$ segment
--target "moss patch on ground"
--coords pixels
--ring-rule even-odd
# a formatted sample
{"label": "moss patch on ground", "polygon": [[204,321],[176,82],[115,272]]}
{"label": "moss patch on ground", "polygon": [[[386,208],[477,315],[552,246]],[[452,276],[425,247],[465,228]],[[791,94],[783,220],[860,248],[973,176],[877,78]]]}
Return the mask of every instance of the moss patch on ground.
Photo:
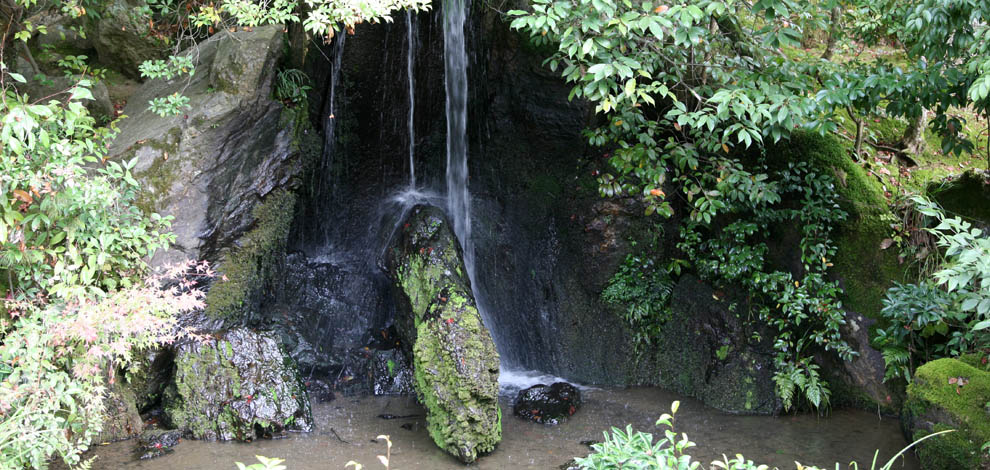
{"label": "moss patch on ground", "polygon": [[805,132],[794,134],[790,140],[768,148],[767,155],[772,161],[785,162],[805,161],[835,178],[841,206],[848,214],[847,219],[832,232],[839,252],[835,255],[833,272],[841,281],[844,292],[842,298],[844,306],[871,318],[880,318],[881,300],[893,281],[903,280],[904,271],[898,263],[895,252],[880,249],[881,242],[890,235],[889,224],[893,219],[880,185],[849,157],[844,144],[835,137]]}
{"label": "moss patch on ground", "polygon": [[241,246],[226,253],[225,260],[221,263],[220,270],[227,279],[215,283],[206,295],[206,313],[213,318],[232,318],[241,315],[253,292],[257,292],[270,279],[284,252],[285,246],[292,221],[296,199],[295,194],[285,190],[279,190],[270,194],[263,203],[255,207],[253,214],[256,220],[255,227],[246,233],[241,240]]}
{"label": "moss patch on ground", "polygon": [[[944,358],[927,363],[917,369],[914,380],[908,387],[908,399],[905,405],[902,419],[909,438],[917,439],[934,432],[946,429],[955,429],[955,432],[926,440],[918,446],[918,454],[925,469],[971,469],[990,468],[990,457],[980,450],[983,444],[990,441],[990,410],[986,407],[990,401],[990,372],[970,365],[971,359]],[[962,386],[960,379],[965,381]]]}

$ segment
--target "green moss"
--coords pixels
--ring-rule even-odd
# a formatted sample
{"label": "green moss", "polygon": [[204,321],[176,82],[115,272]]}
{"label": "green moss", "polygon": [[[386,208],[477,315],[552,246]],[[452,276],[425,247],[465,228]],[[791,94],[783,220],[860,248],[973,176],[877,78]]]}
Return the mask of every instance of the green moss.
{"label": "green moss", "polygon": [[876,141],[882,144],[890,146],[897,143],[902,139],[907,128],[907,123],[901,119],[886,117],[880,117],[869,123],[868,129],[874,136]]}
{"label": "green moss", "polygon": [[[149,146],[158,151],[159,156],[152,163],[149,168],[135,175],[144,183],[144,189],[139,195],[135,203],[145,214],[160,213],[168,204],[169,196],[174,185],[180,174],[181,168],[178,155],[182,132],[180,128],[176,127],[169,130],[162,140],[150,139],[142,145]],[[125,153],[125,160],[131,158],[134,152]]]}
{"label": "green moss", "polygon": [[246,233],[241,241],[241,246],[226,253],[225,259],[220,266],[220,271],[226,276],[226,280],[217,282],[211,287],[206,297],[206,313],[213,318],[232,318],[242,314],[251,294],[258,291],[269,279],[283,254],[294,212],[296,197],[293,193],[283,190],[279,190],[270,194],[263,203],[255,207],[253,214],[256,220],[255,227]]}
{"label": "green moss", "polygon": [[833,234],[838,250],[834,260],[833,273],[842,281],[843,293],[842,299],[845,306],[870,318],[880,318],[881,300],[893,281],[903,279],[903,270],[898,263],[894,252],[879,249],[882,240],[890,235],[889,224],[892,217],[879,183],[848,157],[845,146],[836,137],[804,132],[793,135],[790,140],[767,149],[768,158],[778,162],[806,161],[835,178],[841,206],[848,214],[847,220],[842,223]]}
{"label": "green moss", "polygon": [[[908,397],[904,413],[912,428],[913,440],[944,429],[955,429],[955,432],[930,439],[919,444],[918,453],[924,468],[940,469],[959,468],[973,469],[990,464],[990,460],[979,451],[984,442],[990,441],[990,419],[986,405],[990,399],[990,373],[968,364],[963,360],[946,358],[927,363],[917,369],[914,380],[908,387]],[[960,377],[968,382],[960,387],[957,382]],[[930,427],[925,423],[932,423]]]}

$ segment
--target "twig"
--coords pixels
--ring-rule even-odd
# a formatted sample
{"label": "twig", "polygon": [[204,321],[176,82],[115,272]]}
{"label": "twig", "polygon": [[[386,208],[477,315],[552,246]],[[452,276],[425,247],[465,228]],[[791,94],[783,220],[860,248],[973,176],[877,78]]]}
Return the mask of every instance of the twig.
{"label": "twig", "polygon": [[333,434],[335,438],[339,440],[341,442],[346,444],[350,444],[349,442],[341,438],[334,428],[330,428],[331,433]]}

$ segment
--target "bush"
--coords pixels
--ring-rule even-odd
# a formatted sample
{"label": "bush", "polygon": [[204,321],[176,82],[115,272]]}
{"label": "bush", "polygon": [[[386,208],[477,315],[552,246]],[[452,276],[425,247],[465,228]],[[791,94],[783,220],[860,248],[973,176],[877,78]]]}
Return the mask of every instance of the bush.
{"label": "bush", "polygon": [[[54,455],[71,465],[77,464],[82,454],[101,429],[107,384],[117,381],[115,372],[131,363],[132,351],[173,341],[183,332],[175,325],[175,313],[202,307],[202,293],[194,288],[191,282],[183,281],[166,289],[161,287],[166,279],[155,276],[146,283],[94,300],[89,299],[40,305],[32,302],[9,300],[0,302],[7,310],[11,320],[0,320],[0,404],[0,469],[47,468],[48,459]],[[195,271],[203,275],[210,273],[204,264]],[[184,268],[172,271],[171,276],[180,275]]]}

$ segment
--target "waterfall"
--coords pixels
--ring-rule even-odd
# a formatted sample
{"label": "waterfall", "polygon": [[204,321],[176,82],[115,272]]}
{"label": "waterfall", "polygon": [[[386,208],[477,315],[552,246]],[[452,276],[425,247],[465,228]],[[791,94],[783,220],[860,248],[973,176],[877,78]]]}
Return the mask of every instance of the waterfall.
{"label": "waterfall", "polygon": [[474,262],[473,244],[471,240],[470,196],[468,188],[468,147],[466,130],[467,118],[467,59],[464,28],[466,17],[466,0],[444,0],[444,47],[445,69],[447,136],[446,146],[447,154],[446,180],[448,193],[447,200],[449,214],[454,224],[454,231],[463,248],[465,266],[474,285]]}
{"label": "waterfall", "polygon": [[502,359],[504,369],[513,362],[496,335],[484,293],[477,281],[474,246],[471,227],[471,201],[468,186],[469,175],[468,170],[467,109],[468,92],[467,71],[468,60],[465,43],[465,25],[467,14],[467,0],[444,0],[444,45],[447,131],[447,166],[446,173],[448,213],[454,224],[454,232],[462,247],[464,263],[478,310],[490,332]]}
{"label": "waterfall", "polygon": [[407,120],[407,128],[409,136],[408,149],[410,180],[410,188],[415,190],[416,184],[415,165],[414,160],[415,138],[414,118],[415,110],[415,82],[414,71],[415,55],[417,47],[414,17],[410,10],[406,9],[407,39],[407,61],[406,66],[407,70],[409,106]]}

